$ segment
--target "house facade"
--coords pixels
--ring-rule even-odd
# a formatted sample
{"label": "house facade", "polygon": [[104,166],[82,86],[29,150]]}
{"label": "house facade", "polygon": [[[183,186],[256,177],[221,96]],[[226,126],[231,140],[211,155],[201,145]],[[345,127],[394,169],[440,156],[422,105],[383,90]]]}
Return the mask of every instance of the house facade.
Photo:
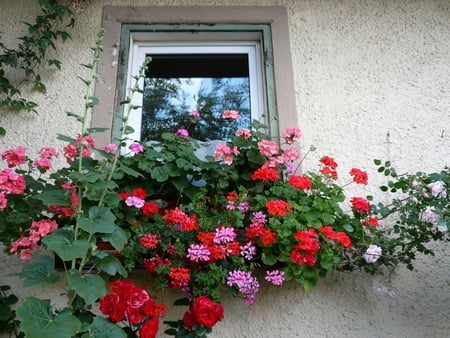
{"label": "house facade", "polygon": [[[390,160],[399,172],[437,171],[450,163],[450,2],[446,0],[415,1],[409,0],[382,1],[374,0],[265,0],[183,1],[131,0],[127,1],[91,0],[78,15],[75,27],[70,30],[71,38],[51,53],[62,62],[61,71],[42,70],[47,94],[29,94],[38,105],[37,113],[0,111],[0,124],[6,131],[6,136],[0,139],[0,151],[21,145],[34,152],[45,146],[59,144],[54,140],[57,134],[73,134],[78,125],[64,113],[83,110],[84,85],[76,78],[87,76],[88,70],[79,65],[90,62],[92,46],[101,27],[107,30],[99,67],[100,79],[95,91],[102,101],[90,122],[93,127],[106,127],[112,130],[98,137],[105,144],[111,139],[114,128],[114,112],[127,84],[127,78],[134,57],[133,42],[149,39],[139,30],[163,32],[158,41],[184,41],[185,37],[172,38],[164,25],[177,26],[176,34],[192,31],[195,25],[195,34],[205,34],[200,41],[226,41],[241,45],[243,41],[262,41],[262,57],[259,61],[265,75],[261,83],[264,99],[259,108],[278,117],[274,130],[297,124],[302,130],[302,152],[306,153],[311,146],[317,148],[304,163],[304,170],[313,169],[322,155],[333,156],[339,164],[339,171],[346,174],[354,166],[368,170],[370,187],[357,192],[377,196],[376,187],[386,183],[373,164],[373,159]],[[214,326],[213,337],[447,337],[450,331],[450,263],[448,242],[434,243],[435,256],[418,256],[414,271],[400,266],[388,280],[386,276],[370,276],[361,272],[329,274],[312,292],[305,292],[301,286],[289,282],[280,288],[263,284],[254,305],[246,306],[241,298],[224,297],[225,320]],[[33,0],[3,0],[0,4],[0,32],[5,43],[14,46],[16,37],[26,30],[23,21],[33,20],[39,9]],[[0,284],[11,284],[20,296],[36,295],[60,305],[64,285],[34,289],[22,288],[18,279],[5,275],[20,271],[24,263],[19,258],[0,253]],[[154,293],[168,305],[180,295],[170,291]],[[166,320],[181,317],[184,309],[170,308]],[[228,33],[209,30],[212,25]],[[124,25],[130,25],[130,31],[124,30]],[[147,278],[139,272],[137,278]]]}

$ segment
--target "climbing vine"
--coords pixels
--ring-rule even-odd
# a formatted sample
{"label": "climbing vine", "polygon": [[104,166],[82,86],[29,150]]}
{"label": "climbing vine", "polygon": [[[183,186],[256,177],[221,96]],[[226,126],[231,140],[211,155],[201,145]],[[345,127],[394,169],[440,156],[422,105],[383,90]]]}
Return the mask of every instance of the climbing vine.
{"label": "climbing vine", "polygon": [[[70,38],[68,30],[74,26],[76,13],[83,9],[84,3],[90,0],[37,0],[41,10],[33,22],[23,22],[28,27],[25,35],[18,37],[19,42],[15,48],[9,48],[3,43],[0,31],[0,108],[5,108],[6,111],[36,111],[37,104],[24,96],[22,90],[26,84],[28,89],[42,93],[46,93],[46,87],[40,74],[40,65],[45,64],[50,68],[61,69],[61,61],[55,58],[47,58],[49,48],[56,50],[56,44],[59,40],[63,42]],[[4,129],[0,128],[0,136],[4,133]]]}

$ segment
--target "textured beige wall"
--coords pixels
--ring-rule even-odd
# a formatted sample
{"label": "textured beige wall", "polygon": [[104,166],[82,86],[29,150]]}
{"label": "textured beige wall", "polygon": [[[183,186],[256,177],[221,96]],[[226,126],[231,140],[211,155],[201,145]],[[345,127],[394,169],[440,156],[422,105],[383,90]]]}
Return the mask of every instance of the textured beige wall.
{"label": "textured beige wall", "polygon": [[[39,103],[39,114],[0,114],[0,124],[7,129],[7,136],[0,140],[0,151],[21,143],[34,150],[54,142],[55,133],[73,133],[76,126],[64,116],[65,110],[78,111],[82,108],[83,85],[75,77],[85,75],[86,70],[78,65],[90,61],[89,47],[93,44],[101,21],[102,6],[110,5],[285,5],[288,10],[297,107],[298,120],[304,134],[303,149],[312,144],[318,149],[305,166],[312,168],[317,158],[324,154],[335,156],[343,176],[353,165],[373,172],[372,158],[391,159],[399,171],[436,170],[450,163],[450,2],[446,0],[406,0],[390,1],[360,0],[327,1],[323,0],[207,1],[163,1],[139,0],[119,1],[93,0],[85,12],[81,13],[71,39],[58,50],[57,55],[63,62],[62,72],[46,72],[48,95],[33,98]],[[255,305],[247,307],[240,298],[224,298],[225,320],[215,327],[213,337],[447,337],[450,332],[450,268],[449,245],[436,244],[436,257],[420,257],[413,272],[398,268],[392,279],[391,286],[397,297],[382,297],[372,290],[373,277],[358,273],[352,274],[333,273],[311,293],[307,294],[293,283],[281,288],[263,286]],[[24,13],[23,8],[34,9],[32,0],[0,0],[0,30],[5,40],[10,41],[23,27],[19,22],[33,18],[33,12]],[[6,277],[7,273],[20,270],[22,264],[18,259],[0,254],[0,283],[14,283],[21,295],[32,294],[37,290],[20,290],[17,280]],[[39,295],[54,299],[57,304],[62,288],[38,289]],[[170,310],[168,318],[181,314],[182,309]],[[372,177],[372,182],[382,183],[381,178]],[[178,295],[160,295],[167,300]]]}

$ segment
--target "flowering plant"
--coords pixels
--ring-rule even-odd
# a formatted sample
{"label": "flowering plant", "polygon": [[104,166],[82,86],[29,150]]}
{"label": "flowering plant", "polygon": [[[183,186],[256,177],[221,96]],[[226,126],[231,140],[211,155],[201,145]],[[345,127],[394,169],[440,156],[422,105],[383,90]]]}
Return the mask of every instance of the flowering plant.
{"label": "flowering plant", "polygon": [[[183,290],[185,297],[178,303],[189,306],[181,320],[168,322],[167,334],[182,337],[205,337],[216,323],[224,318],[224,309],[220,303],[221,291],[242,296],[248,305],[255,303],[260,284],[264,281],[280,287],[287,280],[295,280],[309,291],[331,270],[348,271],[361,268],[371,274],[404,262],[410,269],[417,252],[432,253],[427,243],[444,237],[442,233],[448,229],[450,172],[448,167],[438,173],[397,174],[389,162],[374,161],[380,172],[390,179],[380,190],[391,193],[401,192],[389,205],[374,202],[371,197],[348,197],[339,181],[338,163],[330,156],[322,156],[317,172],[298,172],[309,151],[301,157],[298,145],[302,133],[298,127],[286,128],[278,139],[269,135],[264,124],[254,121],[250,129],[240,128],[231,140],[218,143],[212,156],[204,158],[198,157],[199,142],[189,137],[189,127],[164,135],[161,143],[128,142],[127,112],[123,119],[122,134],[115,143],[96,150],[94,133],[100,129],[86,127],[87,116],[98,100],[89,93],[95,76],[94,72],[87,81],[86,110],[82,114],[69,113],[81,122],[81,133],[74,138],[59,135],[59,139],[69,143],[62,150],[68,165],[52,172],[51,162],[59,153],[53,148],[42,148],[37,160],[30,159],[23,147],[2,151],[2,158],[8,167],[0,171],[0,240],[9,250],[27,260],[40,245],[61,259],[68,287],[68,307],[62,311],[54,311],[46,302],[30,297],[17,309],[21,330],[29,337],[47,337],[57,332],[58,337],[95,336],[100,332],[120,337],[132,336],[155,337],[161,316],[166,308],[156,302],[144,288],[127,279],[128,270],[142,266],[161,288],[169,287]],[[49,256],[44,255],[20,273],[27,285],[51,284],[59,280]],[[367,172],[353,167],[348,176],[354,184],[368,184]],[[240,117],[238,111],[228,110],[222,116],[231,123]],[[94,315],[90,307],[98,301],[101,311],[108,319]],[[99,241],[110,243],[114,251],[99,250]],[[110,294],[103,278],[104,274],[117,277],[109,286]],[[196,111],[191,118],[193,123],[202,116]],[[97,152],[101,159],[95,159],[92,152]],[[95,70],[96,61],[87,68]],[[139,90],[136,84],[131,93]]]}

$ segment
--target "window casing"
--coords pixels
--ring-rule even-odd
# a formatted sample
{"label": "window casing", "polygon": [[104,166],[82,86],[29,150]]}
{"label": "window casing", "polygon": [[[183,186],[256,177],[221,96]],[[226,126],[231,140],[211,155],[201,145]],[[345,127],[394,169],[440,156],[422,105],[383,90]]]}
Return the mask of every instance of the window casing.
{"label": "window casing", "polygon": [[[127,72],[123,77],[127,79],[126,88],[122,88],[123,96],[132,85],[132,75],[136,74],[147,56],[151,56],[155,61],[150,63],[148,72],[154,72],[163,77],[171,76],[176,77],[201,76],[232,77],[232,74],[239,75],[245,74],[249,83],[249,100],[250,116],[247,121],[255,119],[262,121],[264,113],[267,119],[267,101],[265,79],[265,71],[262,66],[262,33],[258,32],[261,28],[252,27],[253,33],[243,33],[241,24],[232,29],[229,25],[223,28],[215,26],[213,31],[210,27],[192,27],[186,26],[174,28],[170,25],[146,26],[132,26],[124,25],[121,36],[129,36],[129,45],[123,46],[122,51],[128,51],[128,64],[125,68]],[[143,114],[142,109],[135,109],[131,114],[129,124],[135,132],[129,136],[134,140],[140,140]],[[163,70],[153,68],[158,67],[158,56],[169,58],[173,55],[174,61],[171,68],[169,63]],[[143,94],[133,95],[132,105],[139,106],[143,104]],[[243,69],[239,62],[244,56],[247,69]],[[115,124],[113,136],[121,126]],[[231,110],[236,107],[226,107]],[[202,65],[201,58],[205,58]],[[268,78],[273,79],[270,73]],[[175,62],[179,61],[179,65]]]}
{"label": "window casing", "polygon": [[105,29],[106,33],[103,43],[104,49],[98,69],[100,80],[96,87],[96,94],[103,104],[96,106],[91,126],[111,128],[109,131],[97,136],[99,144],[105,144],[111,141],[118,126],[113,126],[114,116],[121,112],[120,102],[125,92],[129,75],[128,62],[131,35],[134,34],[133,40],[143,39],[139,34],[148,34],[150,25],[144,23],[151,22],[151,30],[168,33],[162,38],[166,43],[178,39],[177,34],[188,32],[192,34],[208,33],[208,42],[221,41],[225,43],[231,41],[261,41],[261,50],[262,86],[265,94],[259,98],[265,114],[270,122],[276,118],[276,122],[270,124],[270,133],[275,136],[286,127],[297,124],[295,97],[291,59],[290,54],[288,22],[286,8],[282,6],[203,6],[165,7],[105,6],[103,14],[102,25]]}

